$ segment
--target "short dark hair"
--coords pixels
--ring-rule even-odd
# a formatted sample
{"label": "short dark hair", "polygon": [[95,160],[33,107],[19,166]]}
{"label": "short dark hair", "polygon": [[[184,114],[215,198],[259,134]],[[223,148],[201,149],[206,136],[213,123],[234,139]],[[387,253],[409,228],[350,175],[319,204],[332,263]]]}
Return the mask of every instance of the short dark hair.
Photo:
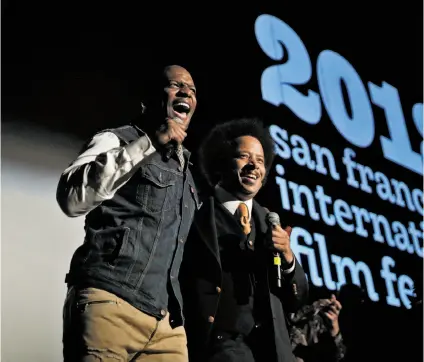
{"label": "short dark hair", "polygon": [[173,65],[171,64],[157,64],[149,71],[144,74],[141,89],[141,102],[143,110],[143,114],[146,111],[150,112],[153,111],[155,116],[158,111],[161,107],[162,102],[167,70]]}
{"label": "short dark hair", "polygon": [[210,186],[214,187],[220,180],[222,173],[227,166],[230,158],[235,147],[235,139],[244,136],[252,136],[259,140],[264,151],[266,175],[267,175],[273,162],[275,155],[275,147],[274,142],[269,132],[268,127],[265,127],[262,121],[257,118],[240,118],[218,124],[212,129],[199,148],[199,155],[200,169]]}
{"label": "short dark hair", "polygon": [[164,97],[164,88],[167,84],[166,72],[173,66],[181,67],[187,70],[186,66],[172,63],[162,63],[164,62],[154,64],[149,71],[143,74],[143,80],[140,89],[140,113],[136,119],[134,119],[133,123],[140,124],[142,129],[149,134],[153,134],[156,130],[157,126],[157,122],[164,122],[166,116],[166,112],[162,105]]}

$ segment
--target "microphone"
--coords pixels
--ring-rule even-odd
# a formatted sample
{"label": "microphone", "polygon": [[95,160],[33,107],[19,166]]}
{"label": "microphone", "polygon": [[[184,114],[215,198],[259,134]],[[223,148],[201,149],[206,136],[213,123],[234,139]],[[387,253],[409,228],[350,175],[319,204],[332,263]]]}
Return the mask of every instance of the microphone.
{"label": "microphone", "polygon": [[[169,161],[175,151],[178,146],[178,144],[175,140],[171,140],[166,144],[164,146],[165,151],[164,152],[164,157],[165,161]],[[173,119],[176,123],[183,124],[183,120],[177,117],[173,118]]]}
{"label": "microphone", "polygon": [[[279,253],[280,252],[273,252],[273,264],[276,268],[277,272],[277,287],[281,289],[281,257]],[[274,212],[269,212],[269,209],[264,209],[268,212],[266,216],[266,220],[268,224],[271,228],[278,225],[279,226],[281,225],[280,220],[280,218],[278,214]]]}
{"label": "microphone", "polygon": [[164,146],[164,157],[165,161],[169,161],[172,156],[173,153],[178,145],[176,141],[175,140],[171,140],[165,145]]}

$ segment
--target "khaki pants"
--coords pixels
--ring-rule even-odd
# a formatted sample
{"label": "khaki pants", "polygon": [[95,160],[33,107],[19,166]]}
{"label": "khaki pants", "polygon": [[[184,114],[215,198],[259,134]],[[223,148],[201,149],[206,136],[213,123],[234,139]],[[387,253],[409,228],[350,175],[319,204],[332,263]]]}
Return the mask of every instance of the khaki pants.
{"label": "khaki pants", "polygon": [[63,338],[64,362],[125,361],[152,362],[187,362],[188,358],[186,334],[183,326],[172,329],[169,322],[169,313],[161,321],[140,311],[115,295],[99,289],[89,288],[78,290],[70,288],[65,302],[63,318],[64,325]]}

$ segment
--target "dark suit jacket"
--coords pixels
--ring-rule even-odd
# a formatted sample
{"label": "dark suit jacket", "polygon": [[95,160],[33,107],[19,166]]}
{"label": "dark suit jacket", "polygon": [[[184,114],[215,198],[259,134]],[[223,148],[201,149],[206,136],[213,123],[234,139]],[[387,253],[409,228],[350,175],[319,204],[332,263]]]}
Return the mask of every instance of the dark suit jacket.
{"label": "dark suit jacket", "polygon": [[[219,302],[222,278],[222,273],[215,217],[215,208],[218,201],[211,195],[205,201],[195,217],[185,248],[180,274],[180,280],[184,304],[185,325],[187,333],[190,362],[206,362],[205,354]],[[308,286],[304,272],[300,264],[296,261],[295,271],[283,281],[283,286],[279,289],[268,286],[270,297],[270,306],[273,318],[273,331],[275,339],[277,362],[291,362],[295,361],[293,356],[286,323],[285,313],[294,312],[307,301]],[[254,200],[252,212],[255,221],[256,231],[256,238],[255,243],[264,242],[268,227],[265,219],[268,212]]]}

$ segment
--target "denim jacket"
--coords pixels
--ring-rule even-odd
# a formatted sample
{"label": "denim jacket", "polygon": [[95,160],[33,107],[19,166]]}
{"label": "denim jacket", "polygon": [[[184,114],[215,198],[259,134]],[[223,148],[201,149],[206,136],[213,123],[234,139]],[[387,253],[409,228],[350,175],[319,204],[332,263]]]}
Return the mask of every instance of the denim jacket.
{"label": "denim jacket", "polygon": [[[190,153],[184,149],[184,154],[186,161],[182,170],[177,159],[172,158],[168,161],[164,161],[160,152],[154,152],[145,158],[142,165],[110,200],[106,200],[87,214],[85,221],[86,236],[83,244],[74,253],[66,280],[69,285],[96,287],[111,292],[124,299],[140,310],[159,319],[163,318],[168,310],[169,300],[173,298],[179,308],[178,324],[182,324],[182,300],[178,277],[184,247],[195,211],[200,206],[192,174],[188,168]],[[116,129],[108,130],[116,135],[124,145],[140,137],[143,132],[134,126],[126,126]]]}

